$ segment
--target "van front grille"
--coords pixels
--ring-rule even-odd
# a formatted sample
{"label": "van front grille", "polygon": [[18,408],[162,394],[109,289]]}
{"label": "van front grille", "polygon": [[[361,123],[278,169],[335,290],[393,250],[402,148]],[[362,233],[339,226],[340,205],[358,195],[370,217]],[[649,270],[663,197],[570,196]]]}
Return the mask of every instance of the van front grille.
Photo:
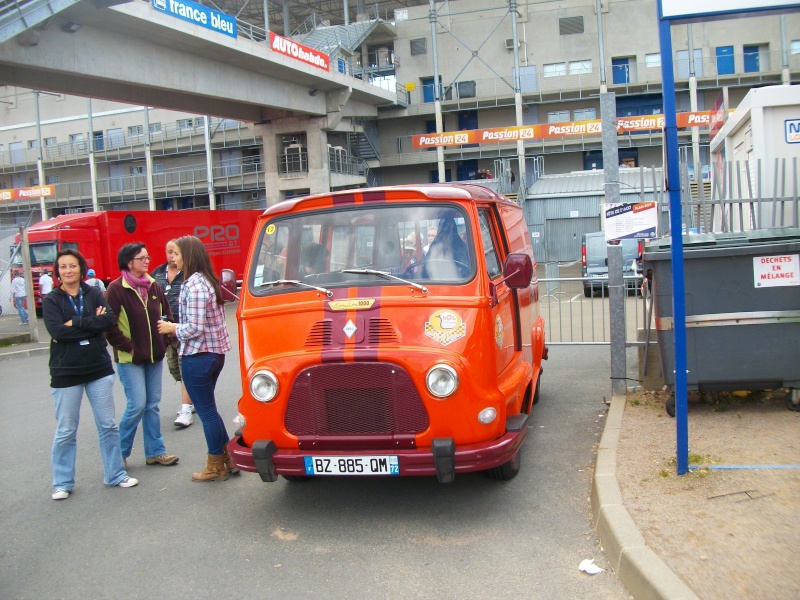
{"label": "van front grille", "polygon": [[325,364],[306,369],[298,375],[291,392],[285,416],[285,425],[288,432],[298,436],[361,436],[373,437],[414,435],[427,429],[429,422],[426,410],[408,374],[397,365],[369,362]]}

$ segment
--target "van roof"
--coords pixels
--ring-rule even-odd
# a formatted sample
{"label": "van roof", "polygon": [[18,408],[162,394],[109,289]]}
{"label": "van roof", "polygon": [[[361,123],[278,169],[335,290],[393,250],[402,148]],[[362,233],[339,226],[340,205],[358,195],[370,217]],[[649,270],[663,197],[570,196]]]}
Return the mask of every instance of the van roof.
{"label": "van roof", "polygon": [[509,199],[483,186],[472,184],[410,184],[404,185],[354,189],[289,199],[272,206],[263,215],[270,216],[301,210],[308,210],[346,205],[358,205],[368,203],[428,201],[437,201],[452,200],[464,202],[486,201],[501,203],[517,207],[519,206]]}

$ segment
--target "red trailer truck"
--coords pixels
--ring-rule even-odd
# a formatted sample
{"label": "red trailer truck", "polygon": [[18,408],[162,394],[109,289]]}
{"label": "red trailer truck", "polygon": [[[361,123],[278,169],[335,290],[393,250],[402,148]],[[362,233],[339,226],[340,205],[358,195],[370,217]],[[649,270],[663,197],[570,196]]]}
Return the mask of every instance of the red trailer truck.
{"label": "red trailer truck", "polygon": [[[215,270],[232,269],[238,279],[242,278],[252,234],[258,217],[263,210],[186,210],[182,211],[108,211],[63,215],[36,224],[28,228],[29,244],[37,311],[41,309],[38,281],[41,272],[48,269],[53,275],[53,262],[58,251],[68,248],[77,249],[86,258],[89,268],[94,269],[96,276],[107,284],[118,276],[117,254],[121,246],[130,242],[144,242],[153,259],[152,268],[166,262],[165,249],[166,241],[185,235],[195,235],[203,241],[210,255]],[[22,256],[17,252],[12,260],[11,277],[22,270]],[[15,243],[20,242],[17,235]]]}

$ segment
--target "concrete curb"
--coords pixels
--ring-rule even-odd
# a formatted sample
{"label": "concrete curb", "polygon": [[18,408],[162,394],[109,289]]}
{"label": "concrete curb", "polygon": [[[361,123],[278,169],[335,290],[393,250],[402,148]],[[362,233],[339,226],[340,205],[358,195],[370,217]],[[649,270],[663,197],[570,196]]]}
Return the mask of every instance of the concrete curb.
{"label": "concrete curb", "polygon": [[636,600],[699,600],[698,596],[676,575],[652,549],[647,546],[641,533],[625,507],[616,477],[617,447],[626,400],[626,396],[613,396],[598,451],[591,492],[591,505],[593,522],[601,543],[619,579]]}
{"label": "concrete curb", "polygon": [[20,358],[40,355],[49,353],[49,343],[40,343],[38,344],[27,344],[25,348],[19,349],[14,346],[0,348],[0,361],[11,360],[15,358]]}

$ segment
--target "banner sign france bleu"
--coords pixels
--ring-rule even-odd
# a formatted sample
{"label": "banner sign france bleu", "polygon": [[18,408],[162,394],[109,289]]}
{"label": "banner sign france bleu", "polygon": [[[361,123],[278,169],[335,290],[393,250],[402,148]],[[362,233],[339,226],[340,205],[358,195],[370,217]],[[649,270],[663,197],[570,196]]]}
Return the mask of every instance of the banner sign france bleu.
{"label": "banner sign france bleu", "polygon": [[190,0],[152,0],[152,7],[156,10],[194,24],[235,38],[237,34],[236,19],[224,13],[206,7]]}

